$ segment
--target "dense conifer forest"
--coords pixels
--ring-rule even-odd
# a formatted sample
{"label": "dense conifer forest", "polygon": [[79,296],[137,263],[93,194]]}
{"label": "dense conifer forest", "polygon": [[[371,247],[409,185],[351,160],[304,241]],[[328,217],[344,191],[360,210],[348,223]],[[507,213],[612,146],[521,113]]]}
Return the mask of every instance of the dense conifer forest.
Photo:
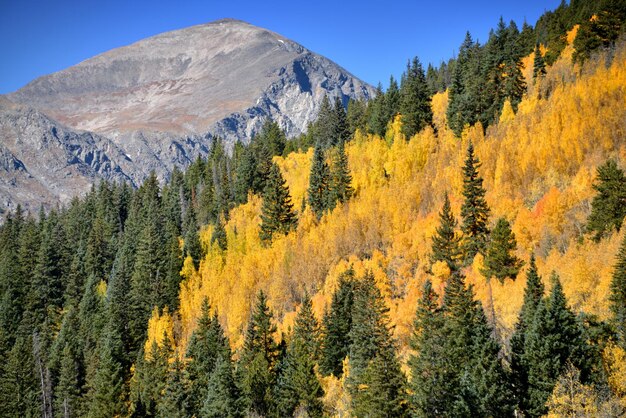
{"label": "dense conifer forest", "polygon": [[277,124],[269,120],[247,146],[237,142],[232,151],[214,137],[209,156],[175,172],[162,185],[153,174],[139,188],[103,182],[67,206],[36,214],[14,211],[0,228],[0,417],[289,417],[353,416],[360,417],[524,417],[619,416],[626,414],[626,233],[622,227],[626,211],[626,1],[572,1],[544,14],[534,25],[500,21],[482,46],[468,32],[453,60],[425,68],[417,57],[409,59],[404,75],[369,102],[324,99],[318,118],[303,136],[288,140]]}

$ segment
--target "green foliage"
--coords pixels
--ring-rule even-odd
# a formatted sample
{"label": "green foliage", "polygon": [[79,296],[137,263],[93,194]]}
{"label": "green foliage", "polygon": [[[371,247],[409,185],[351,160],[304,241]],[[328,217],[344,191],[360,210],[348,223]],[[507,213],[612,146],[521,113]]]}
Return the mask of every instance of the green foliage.
{"label": "green foliage", "polygon": [[610,296],[609,294],[610,307],[613,314],[613,320],[623,347],[626,347],[626,235],[621,245],[617,258],[617,262],[615,266],[610,286]]}
{"label": "green foliage", "polygon": [[605,0],[597,3],[601,3],[601,10],[596,14],[594,18],[583,21],[578,30],[574,43],[575,52],[572,57],[573,61],[582,64],[588,59],[594,51],[601,47],[607,48],[613,45],[626,26],[623,24],[626,20],[626,5],[623,1],[617,0]]}
{"label": "green foliage", "polygon": [[352,313],[354,298],[354,270],[350,269],[340,275],[337,291],[333,295],[329,311],[326,312],[323,319],[323,341],[321,351],[320,366],[320,370],[324,375],[332,374],[337,377],[341,377],[343,372],[342,364],[344,359],[348,354],[351,343],[350,332],[352,325]]}
{"label": "green foliage", "polygon": [[466,264],[471,263],[477,253],[484,253],[488,242],[489,230],[487,224],[490,211],[485,199],[485,190],[482,186],[483,179],[479,176],[480,161],[474,154],[474,148],[472,143],[470,142],[468,147],[466,160],[463,169],[463,195],[465,199],[461,208],[461,214],[462,220],[461,229],[463,233],[463,246],[464,260]]}
{"label": "green foliage", "polygon": [[326,161],[322,146],[319,142],[315,147],[309,180],[309,185],[307,194],[308,198],[308,205],[319,220],[326,211],[330,209],[331,197],[331,176],[330,169]]}
{"label": "green foliage", "polygon": [[431,280],[427,280],[423,289],[422,296],[418,302],[413,333],[410,344],[414,352],[409,359],[408,364],[410,368],[412,377],[410,386],[412,394],[410,400],[411,405],[414,411],[414,416],[420,417],[439,416],[455,401],[450,397],[452,393],[445,385],[451,381],[450,376],[451,371],[447,366],[447,355],[444,351],[445,347],[443,345],[444,337],[443,333],[444,321],[443,313],[439,305],[439,298],[432,288]]}
{"label": "green foliage", "polygon": [[348,159],[345,150],[345,145],[342,140],[338,145],[334,157],[331,171],[330,188],[330,202],[331,206],[334,206],[336,202],[343,204],[351,198],[354,193],[354,190],[351,185],[352,179],[348,165]]}
{"label": "green foliage", "polygon": [[528,410],[528,370],[529,366],[526,351],[527,337],[530,328],[534,322],[536,311],[544,296],[544,286],[540,277],[538,274],[534,254],[532,254],[526,276],[526,286],[524,292],[524,298],[522,307],[520,311],[510,343],[511,351],[510,367],[511,367],[513,387],[519,406],[523,410]]}
{"label": "green foliage", "polygon": [[432,114],[430,90],[427,86],[423,68],[418,58],[416,56],[407,66],[406,71],[403,76],[400,92],[400,104],[399,109],[402,116],[402,131],[408,140],[417,133],[427,126],[432,125],[433,114]]}
{"label": "green foliage", "polygon": [[277,399],[279,415],[284,416],[293,416],[295,411],[310,417],[322,417],[322,405],[321,398],[324,393],[315,371],[320,351],[320,334],[319,325],[313,313],[311,300],[306,293],[295,321],[293,334],[290,342],[278,382],[278,394]]}
{"label": "green foliage", "polygon": [[549,296],[538,305],[532,324],[527,333],[524,351],[528,369],[528,400],[524,404],[528,405],[527,413],[531,416],[540,416],[548,412],[545,404],[565,366],[568,361],[581,370],[585,367],[581,355],[586,350],[586,343],[582,337],[581,329],[573,313],[567,306],[567,302],[558,277],[553,273],[552,280],[552,288]]}
{"label": "green foliage", "polygon": [[233,418],[242,417],[243,413],[240,404],[240,398],[239,389],[236,384],[229,352],[228,354],[223,353],[217,358],[214,370],[208,382],[207,392],[203,407],[199,416],[209,418]]}
{"label": "green foliage", "polygon": [[217,359],[221,357],[230,359],[230,349],[228,341],[218,320],[217,316],[211,314],[209,305],[206,299],[202,303],[201,313],[196,330],[194,332],[189,342],[186,355],[189,360],[186,369],[189,381],[188,398],[187,402],[191,414],[199,414],[203,406],[207,396],[207,388],[212,374],[216,365]]}
{"label": "green foliage", "polygon": [[545,76],[546,72],[545,66],[545,62],[538,44],[536,46],[534,51],[533,80]]}
{"label": "green foliage", "polygon": [[273,235],[277,233],[285,235],[295,228],[297,224],[297,219],[293,210],[293,206],[288,188],[279,168],[276,164],[272,163],[268,180],[263,196],[263,201],[261,211],[260,239],[264,241],[271,241]]}
{"label": "green foliage", "polygon": [[431,264],[441,261],[445,262],[449,267],[451,272],[455,272],[460,268],[459,263],[461,255],[461,237],[455,233],[457,222],[451,209],[448,194],[444,193],[444,202],[442,210],[439,214],[440,223],[435,232],[432,238],[432,251],[430,255],[430,260]]}
{"label": "green foliage", "polygon": [[592,202],[592,211],[587,221],[587,231],[594,234],[594,239],[598,241],[604,236],[615,230],[619,231],[626,213],[626,177],[623,170],[619,168],[614,160],[607,160],[605,163],[597,168],[597,180],[592,187],[598,192]]}
{"label": "green foliage", "polygon": [[376,285],[372,273],[368,272],[358,283],[355,289],[352,316],[352,325],[350,333],[351,344],[349,354],[351,367],[348,382],[348,389],[352,399],[352,407],[357,416],[368,414],[392,417],[404,415],[406,410],[406,379],[400,368],[399,362],[396,356],[396,344],[391,333],[391,328],[388,317],[388,310],[380,292]]}
{"label": "green foliage", "polygon": [[504,218],[500,218],[492,232],[484,260],[484,267],[480,272],[488,279],[494,276],[502,283],[507,276],[514,280],[523,264],[523,261],[511,253],[516,250],[517,244],[515,239],[515,235],[511,230],[509,222]]}
{"label": "green foliage", "polygon": [[165,418],[183,418],[187,417],[187,383],[184,372],[184,366],[176,354],[174,359],[171,363],[167,375],[162,396],[159,401],[157,407],[157,416]]}
{"label": "green foliage", "polygon": [[266,415],[274,409],[275,400],[271,391],[277,380],[277,366],[279,351],[274,336],[276,332],[276,326],[273,322],[273,315],[267,304],[267,300],[265,295],[261,290],[258,295],[246,333],[244,344],[239,363],[243,376],[242,384],[243,396],[248,412],[253,414]]}

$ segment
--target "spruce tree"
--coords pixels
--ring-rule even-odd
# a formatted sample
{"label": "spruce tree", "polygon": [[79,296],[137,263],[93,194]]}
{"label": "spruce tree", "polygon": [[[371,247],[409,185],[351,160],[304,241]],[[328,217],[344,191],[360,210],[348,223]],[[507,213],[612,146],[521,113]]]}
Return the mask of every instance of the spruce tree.
{"label": "spruce tree", "polygon": [[226,230],[225,229],[223,217],[219,217],[214,227],[214,231],[211,237],[211,243],[217,243],[218,247],[223,251],[227,249],[228,244]]}
{"label": "spruce tree", "polygon": [[344,141],[341,141],[338,145],[334,158],[331,172],[330,191],[331,196],[330,201],[331,206],[334,206],[336,202],[343,204],[353,196],[354,190],[351,185],[352,179],[348,165],[348,159],[346,154]]}
{"label": "spruce tree", "polygon": [[208,382],[207,393],[200,416],[207,418],[235,418],[244,416],[240,405],[239,390],[235,382],[231,360],[221,355],[216,362],[215,369],[211,375]]}
{"label": "spruce tree", "polygon": [[368,123],[367,123],[369,131],[374,134],[383,137],[385,135],[388,122],[386,108],[386,96],[382,89],[382,85],[380,82],[376,89],[376,93],[374,99],[368,102]]}
{"label": "spruce tree", "polygon": [[388,309],[371,273],[367,272],[355,290],[350,337],[352,343],[350,349],[350,373],[348,385],[348,389],[352,398],[352,405],[355,415],[360,416],[370,414],[374,416],[387,417],[404,416],[406,409],[406,379],[400,368],[399,362],[396,356],[396,345],[391,333],[388,315]]}
{"label": "spruce tree", "polygon": [[278,388],[278,398],[279,412],[281,416],[292,416],[296,410],[300,414],[305,414],[310,417],[322,417],[322,405],[321,398],[324,392],[315,372],[315,368],[320,354],[320,334],[319,325],[314,315],[310,297],[305,293],[301,306],[295,321],[293,334],[289,343],[284,367],[279,377]]}
{"label": "spruce tree", "polygon": [[435,234],[432,238],[432,248],[430,256],[430,260],[431,264],[441,261],[445,262],[449,268],[451,272],[455,272],[460,268],[459,264],[461,255],[461,237],[455,233],[457,222],[451,209],[447,191],[444,195],[444,203],[441,211],[439,214],[440,225],[436,228]]}
{"label": "spruce tree", "polygon": [[168,418],[185,418],[188,416],[187,411],[188,406],[187,401],[186,380],[182,361],[175,355],[169,367],[167,378],[164,386],[163,395],[159,401],[157,407],[157,417]]}
{"label": "spruce tree", "polygon": [[209,379],[215,368],[216,362],[219,357],[230,356],[230,348],[217,317],[211,314],[207,298],[205,298],[202,303],[201,312],[196,330],[193,333],[189,342],[186,355],[189,360],[188,361],[186,370],[188,375],[189,384],[188,395],[188,406],[191,414],[199,414],[207,397],[207,390]]}
{"label": "spruce tree", "polygon": [[314,127],[316,143],[320,144],[323,149],[330,147],[336,140],[336,116],[335,111],[327,96],[324,96],[320,108]]}
{"label": "spruce tree", "polygon": [[242,374],[242,382],[243,396],[248,414],[266,415],[275,408],[275,400],[271,391],[277,379],[276,372],[279,350],[273,335],[276,333],[276,326],[273,322],[273,314],[268,306],[265,294],[261,290],[257,297],[255,306],[246,332],[243,350],[241,354],[239,364]]}
{"label": "spruce tree", "polygon": [[320,367],[320,371],[325,375],[332,374],[339,379],[343,372],[343,361],[348,354],[351,343],[350,336],[350,332],[352,324],[352,313],[354,298],[354,270],[350,269],[340,275],[337,289],[333,295],[329,311],[326,312],[323,319],[323,341],[321,350]]}
{"label": "spruce tree", "polygon": [[490,211],[485,199],[485,190],[482,185],[483,180],[478,171],[480,167],[480,161],[474,154],[474,147],[470,141],[467,152],[467,156],[463,170],[463,180],[464,184],[463,191],[464,201],[461,208],[461,214],[462,220],[461,229],[464,235],[463,240],[463,251],[465,264],[470,264],[477,253],[484,253],[488,241],[489,231],[487,224]]}
{"label": "spruce tree", "polygon": [[121,339],[114,330],[109,328],[104,334],[100,346],[100,353],[97,372],[91,385],[91,390],[88,395],[89,399],[89,406],[87,416],[90,418],[101,418],[116,416],[123,414],[125,407],[125,401],[126,393],[124,381],[124,373],[120,359],[123,354]]}
{"label": "spruce tree", "polygon": [[326,211],[329,210],[331,198],[331,175],[329,167],[325,160],[324,150],[319,142],[315,147],[309,180],[308,195],[308,205],[319,220]]}
{"label": "spruce tree", "polygon": [[401,97],[400,104],[400,112],[402,115],[402,130],[407,140],[427,126],[432,125],[432,113],[430,92],[426,81],[422,65],[417,57],[414,57],[412,61],[407,66],[400,92]]}
{"label": "spruce tree", "polygon": [[393,76],[390,76],[389,85],[384,95],[383,108],[384,122],[385,130],[388,123],[393,120],[394,116],[400,111],[401,99],[401,93],[398,87],[397,82]]}
{"label": "spruce tree", "polygon": [[535,48],[534,55],[533,76],[533,80],[543,77],[546,73],[545,62],[538,43]]}
{"label": "spruce tree", "polygon": [[328,144],[329,147],[338,145],[338,144],[349,140],[350,134],[346,111],[342,100],[340,96],[336,96],[333,109],[334,115],[334,133],[332,142]]}
{"label": "spruce tree", "polygon": [[597,194],[593,199],[592,204],[592,211],[587,222],[587,231],[594,234],[594,240],[598,241],[604,236],[614,230],[620,231],[623,220],[626,215],[626,177],[623,170],[619,168],[614,160],[607,160],[606,163],[598,167],[597,172],[597,180],[593,187]]}
{"label": "spruce tree", "polygon": [[199,238],[199,229],[194,209],[192,205],[189,205],[186,211],[183,223],[184,241],[183,250],[185,257],[191,257],[196,269],[199,267],[199,263],[203,255],[203,253]]}
{"label": "spruce tree", "polygon": [[580,327],[573,313],[567,306],[567,302],[558,276],[553,272],[552,279],[552,288],[549,297],[542,301],[537,308],[533,322],[526,337],[525,354],[528,367],[528,396],[526,413],[532,417],[539,417],[547,412],[546,403],[559,376],[563,371],[567,362],[571,361],[573,365],[580,368],[582,364],[578,355],[583,351],[585,346]]}
{"label": "spruce tree", "polygon": [[293,210],[293,206],[288,188],[279,168],[276,164],[272,163],[266,187],[263,196],[263,201],[261,209],[261,216],[260,237],[263,242],[271,241],[273,235],[277,233],[285,235],[296,227],[297,223],[297,219]]}
{"label": "spruce tree", "polygon": [[439,297],[433,290],[431,281],[427,279],[423,289],[422,296],[418,302],[413,332],[410,343],[414,352],[408,360],[412,378],[410,386],[412,393],[410,401],[415,417],[442,416],[454,400],[451,391],[447,390],[445,385],[450,382],[447,356],[444,350],[444,336],[442,332],[444,324],[444,317],[439,305]]}
{"label": "spruce tree", "polygon": [[610,307],[613,314],[613,320],[623,348],[626,347],[626,234],[619,251],[610,286],[610,296],[609,294]]}
{"label": "spruce tree", "polygon": [[525,350],[529,331],[534,322],[536,311],[544,296],[544,286],[541,278],[538,274],[534,254],[532,254],[526,276],[526,284],[523,302],[510,342],[511,355],[510,364],[513,389],[521,410],[528,410],[528,367],[527,356]]}
{"label": "spruce tree", "polygon": [[502,283],[507,276],[514,280],[523,264],[523,261],[511,253],[516,250],[516,245],[515,235],[511,230],[509,222],[504,218],[500,218],[492,232],[484,261],[484,268],[480,271],[488,280],[494,276]]}

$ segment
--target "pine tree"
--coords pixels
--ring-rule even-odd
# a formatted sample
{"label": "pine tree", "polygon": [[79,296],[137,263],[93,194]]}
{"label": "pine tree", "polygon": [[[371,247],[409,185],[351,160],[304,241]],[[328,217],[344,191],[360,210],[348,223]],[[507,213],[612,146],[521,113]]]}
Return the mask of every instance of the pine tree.
{"label": "pine tree", "polygon": [[585,342],[582,338],[581,330],[572,311],[567,306],[567,302],[558,276],[553,273],[552,280],[552,287],[549,297],[541,302],[537,308],[534,319],[526,338],[525,355],[528,367],[528,408],[526,412],[533,417],[542,415],[547,412],[546,403],[558,378],[563,371],[567,362],[571,361],[574,366],[581,367],[579,353],[584,351]]}
{"label": "pine tree", "polygon": [[407,64],[407,69],[403,79],[400,92],[401,97],[400,104],[400,112],[402,115],[402,130],[407,140],[427,126],[432,125],[432,116],[431,99],[429,89],[427,85],[422,65],[417,57],[414,57],[411,63]]}
{"label": "pine tree", "polygon": [[533,80],[543,77],[546,73],[545,62],[538,43],[535,48],[534,55],[533,76]]}
{"label": "pine tree", "polygon": [[247,409],[250,414],[266,415],[273,410],[275,403],[272,394],[272,389],[276,381],[276,369],[279,352],[274,336],[276,332],[276,326],[273,322],[273,315],[267,304],[267,299],[261,290],[258,295],[251,319],[246,332],[244,345],[239,364],[242,371],[242,379],[243,396]]}
{"label": "pine tree", "polygon": [[432,282],[427,279],[423,289],[422,296],[418,302],[413,333],[410,344],[415,353],[408,359],[412,378],[410,387],[412,391],[410,402],[414,412],[414,416],[420,417],[437,416],[442,416],[453,402],[452,393],[445,388],[446,383],[451,381],[449,377],[450,373],[447,362],[447,356],[444,350],[444,336],[442,332],[444,324],[444,317],[439,305],[439,298],[432,288]]}
{"label": "pine tree", "polygon": [[401,99],[401,93],[398,87],[397,82],[393,76],[390,76],[389,85],[384,95],[383,108],[383,113],[385,130],[388,123],[393,120],[394,116],[400,111]]}
{"label": "pine tree", "polygon": [[327,96],[323,97],[319,112],[314,126],[316,143],[320,145],[323,149],[330,147],[336,140],[336,114]]}
{"label": "pine tree", "polygon": [[461,253],[461,237],[455,233],[457,222],[451,209],[447,191],[444,195],[444,202],[442,210],[439,214],[440,225],[436,229],[435,234],[432,238],[432,251],[430,257],[431,264],[441,261],[445,262],[449,268],[451,272],[455,272],[460,268],[459,264]]}
{"label": "pine tree", "polygon": [[348,159],[345,150],[345,146],[342,140],[338,145],[334,158],[331,172],[330,191],[331,196],[330,198],[331,206],[334,206],[336,202],[343,204],[353,196],[354,190],[351,185],[352,179],[348,165]]}
{"label": "pine tree", "polygon": [[610,296],[609,294],[610,307],[613,314],[613,318],[622,346],[626,348],[626,234],[621,245],[621,247],[617,256],[617,262],[615,266],[610,286]]}
{"label": "pine tree", "polygon": [[223,218],[219,216],[219,218],[215,225],[214,230],[211,237],[211,243],[216,242],[219,248],[224,252],[227,248],[227,244],[228,244],[226,232]]}
{"label": "pine tree", "polygon": [[186,211],[183,228],[184,234],[184,244],[183,249],[184,255],[192,258],[195,268],[198,269],[200,260],[203,256],[203,253],[199,238],[199,229],[194,210],[192,205],[189,205]]}
{"label": "pine tree", "polygon": [[355,290],[350,337],[352,343],[350,347],[350,372],[348,388],[352,398],[352,406],[356,416],[362,416],[369,413],[378,416],[403,416],[406,408],[406,379],[400,368],[396,355],[396,345],[392,336],[388,316],[388,309],[370,271],[365,276],[358,284]]}
{"label": "pine tree", "polygon": [[338,145],[338,144],[349,140],[350,134],[347,118],[346,110],[341,97],[337,96],[335,100],[333,108],[334,116],[334,133],[332,142],[328,144],[329,147]]}
{"label": "pine tree", "polygon": [[529,331],[534,322],[536,311],[544,296],[544,286],[540,277],[538,274],[534,254],[532,254],[526,276],[526,287],[525,287],[523,304],[518,317],[510,343],[511,353],[510,368],[511,366],[513,389],[521,410],[528,410],[528,365],[526,351],[526,343]]}
{"label": "pine tree", "polygon": [[319,142],[315,147],[309,180],[308,195],[308,204],[313,212],[319,220],[325,212],[329,209],[331,198],[331,175],[329,167],[325,160],[324,150]]}
{"label": "pine tree", "polygon": [[626,177],[623,170],[619,168],[614,160],[607,160],[606,163],[598,167],[597,172],[597,181],[593,186],[597,193],[592,202],[592,211],[587,222],[587,231],[594,234],[594,238],[597,242],[604,236],[609,233],[614,229],[619,231],[626,213]]}
{"label": "pine tree", "polygon": [[381,82],[379,83],[376,89],[376,93],[374,99],[368,102],[368,128],[371,133],[379,136],[384,137],[389,119],[387,118],[386,105],[386,95],[383,91]]}
{"label": "pine tree", "polygon": [[306,293],[295,321],[293,335],[289,344],[285,362],[285,366],[279,378],[278,398],[279,412],[281,416],[292,416],[296,410],[301,414],[305,414],[310,417],[322,417],[322,407],[321,398],[324,392],[315,372],[315,367],[320,353],[320,334],[319,325],[314,315],[310,297]]}
{"label": "pine tree", "polygon": [[217,358],[215,368],[208,382],[207,393],[200,416],[204,418],[233,418],[242,417],[243,413],[240,404],[240,398],[239,390],[235,382],[230,355],[223,353]]}
{"label": "pine tree", "polygon": [[337,289],[333,295],[329,311],[324,315],[323,324],[323,341],[321,350],[320,367],[320,371],[325,375],[332,374],[338,378],[342,376],[343,371],[342,369],[343,361],[348,354],[351,343],[350,336],[350,332],[352,324],[352,313],[354,297],[354,270],[350,269],[340,275]]}
{"label": "pine tree", "polygon": [[502,283],[507,276],[514,280],[523,264],[523,261],[510,252],[516,251],[516,245],[515,235],[511,230],[509,222],[504,218],[500,218],[491,234],[491,238],[486,253],[484,261],[484,268],[480,271],[488,280],[494,276]]}
{"label": "pine tree", "polygon": [[263,201],[261,211],[261,225],[260,238],[264,241],[270,241],[275,233],[283,234],[285,235],[296,227],[297,223],[297,219],[293,210],[293,206],[288,188],[279,168],[276,164],[272,163],[268,180],[263,196]]}
{"label": "pine tree", "polygon": [[463,249],[465,264],[471,263],[477,253],[484,253],[488,241],[489,231],[487,224],[490,211],[485,200],[485,191],[482,185],[483,180],[478,171],[480,167],[479,159],[475,157],[473,144],[470,141],[467,152],[467,156],[463,170],[463,180],[464,184],[463,191],[464,201],[461,208],[461,212],[462,222],[461,229],[464,235]]}

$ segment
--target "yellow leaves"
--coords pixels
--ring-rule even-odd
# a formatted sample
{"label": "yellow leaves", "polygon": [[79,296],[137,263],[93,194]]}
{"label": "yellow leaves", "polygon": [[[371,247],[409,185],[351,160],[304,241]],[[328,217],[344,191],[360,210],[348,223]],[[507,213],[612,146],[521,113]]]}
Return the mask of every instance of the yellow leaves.
{"label": "yellow leaves", "polygon": [[156,342],[159,346],[163,346],[163,344],[169,344],[173,350],[175,347],[175,341],[173,335],[173,319],[167,307],[164,308],[161,315],[158,308],[154,307],[151,317],[148,323],[148,335],[144,347],[144,352],[149,356],[153,342]]}
{"label": "yellow leaves", "polygon": [[626,351],[614,343],[611,343],[604,349],[603,356],[605,371],[607,375],[608,384],[613,394],[622,408],[626,408]]}
{"label": "yellow leaves", "polygon": [[451,271],[449,267],[446,262],[442,261],[436,261],[432,266],[432,271],[434,276],[438,279],[444,281],[448,278],[451,272]]}
{"label": "yellow leaves", "polygon": [[448,129],[447,124],[447,112],[449,97],[449,92],[447,89],[444,93],[439,92],[432,96],[432,101],[433,121],[434,125],[438,131],[444,131]]}
{"label": "yellow leaves", "polygon": [[507,99],[504,103],[502,111],[499,119],[499,123],[506,123],[514,119],[515,115],[515,113],[509,100]]}
{"label": "yellow leaves", "polygon": [[103,298],[106,296],[107,288],[107,284],[104,280],[100,280],[96,288],[96,291],[98,295],[102,298]]}

